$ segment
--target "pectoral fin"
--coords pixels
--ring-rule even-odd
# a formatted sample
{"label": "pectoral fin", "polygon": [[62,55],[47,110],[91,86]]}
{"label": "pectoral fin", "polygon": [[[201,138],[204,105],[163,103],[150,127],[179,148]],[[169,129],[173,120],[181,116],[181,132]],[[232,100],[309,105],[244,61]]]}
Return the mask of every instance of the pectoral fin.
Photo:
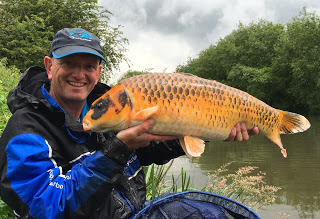
{"label": "pectoral fin", "polygon": [[194,157],[199,157],[204,151],[205,146],[205,142],[201,139],[194,137],[188,136],[184,136],[184,138],[179,139],[181,145],[186,154],[189,158]]}
{"label": "pectoral fin", "polygon": [[141,122],[147,120],[149,118],[150,118],[155,115],[158,111],[158,106],[153,106],[155,107],[149,107],[151,108],[144,109],[138,112],[134,115],[132,119],[134,123],[135,122]]}

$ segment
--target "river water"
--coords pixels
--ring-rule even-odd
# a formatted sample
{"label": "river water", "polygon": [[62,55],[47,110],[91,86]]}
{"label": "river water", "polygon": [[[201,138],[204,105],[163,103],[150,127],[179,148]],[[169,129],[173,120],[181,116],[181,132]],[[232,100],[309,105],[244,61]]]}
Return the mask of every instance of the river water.
{"label": "river water", "polygon": [[169,174],[173,173],[177,177],[181,171],[182,166],[191,177],[192,183],[196,189],[200,189],[207,184],[207,174],[217,169],[221,166],[227,163],[232,162],[231,168],[237,169],[244,166],[254,166],[259,167],[259,170],[266,173],[265,181],[269,185],[277,186],[282,188],[276,194],[276,203],[270,206],[265,206],[256,212],[263,218],[280,218],[278,213],[285,213],[289,219],[302,218],[320,218],[320,116],[308,117],[311,124],[311,128],[305,132],[291,135],[281,135],[282,142],[288,153],[288,157],[284,158],[281,153],[279,148],[262,134],[252,137],[247,142],[217,142],[217,141],[206,143],[206,148],[204,154],[199,158],[194,158],[190,159],[185,156],[175,160]]}

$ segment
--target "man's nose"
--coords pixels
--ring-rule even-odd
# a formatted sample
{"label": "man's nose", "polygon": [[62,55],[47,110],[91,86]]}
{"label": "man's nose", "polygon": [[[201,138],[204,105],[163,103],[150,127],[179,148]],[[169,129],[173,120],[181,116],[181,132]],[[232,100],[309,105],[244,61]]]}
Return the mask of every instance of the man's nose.
{"label": "man's nose", "polygon": [[81,65],[77,65],[77,66],[73,74],[75,77],[80,78],[84,78],[85,76],[85,71],[86,73],[85,67]]}

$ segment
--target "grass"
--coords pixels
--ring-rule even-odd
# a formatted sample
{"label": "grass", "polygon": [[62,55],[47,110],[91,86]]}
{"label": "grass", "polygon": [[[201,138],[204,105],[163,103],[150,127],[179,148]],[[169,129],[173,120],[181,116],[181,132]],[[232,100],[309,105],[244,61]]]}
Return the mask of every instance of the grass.
{"label": "grass", "polygon": [[[170,186],[170,180],[165,180],[166,177],[168,172],[172,165],[174,161],[174,160],[173,160],[166,165],[156,165],[154,164],[144,167],[144,171],[146,175],[146,188],[147,192],[146,199],[149,200],[153,200],[160,195],[167,192],[174,193],[183,191],[194,190],[193,186],[190,185],[190,176],[187,176],[187,175],[186,171],[182,168],[179,176],[176,176],[172,175],[172,182]],[[181,188],[178,188],[178,181],[180,177],[181,179]]]}

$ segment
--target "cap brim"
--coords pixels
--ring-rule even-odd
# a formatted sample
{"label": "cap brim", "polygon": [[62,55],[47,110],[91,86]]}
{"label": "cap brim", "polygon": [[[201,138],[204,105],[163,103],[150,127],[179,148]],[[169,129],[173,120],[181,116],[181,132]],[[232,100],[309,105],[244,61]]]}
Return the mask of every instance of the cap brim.
{"label": "cap brim", "polygon": [[106,62],[108,61],[100,54],[100,53],[93,49],[87,47],[81,46],[66,46],[55,50],[52,54],[54,58],[58,59],[74,54],[81,53],[85,53],[95,55],[99,57]]}

